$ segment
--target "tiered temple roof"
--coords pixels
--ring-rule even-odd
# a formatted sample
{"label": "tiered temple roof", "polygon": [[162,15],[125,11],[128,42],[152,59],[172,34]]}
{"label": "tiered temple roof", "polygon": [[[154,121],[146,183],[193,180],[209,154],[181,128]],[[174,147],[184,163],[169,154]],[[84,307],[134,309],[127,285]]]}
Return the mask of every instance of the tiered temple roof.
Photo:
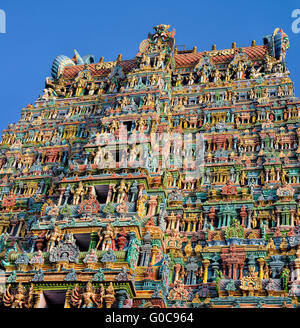
{"label": "tiered temple roof", "polygon": [[234,42],[231,49],[219,50],[214,45],[211,51],[178,50],[175,45],[175,32],[170,32],[168,25],[160,24],[140,45],[135,59],[124,60],[120,54],[115,61],[105,62],[102,56],[98,63],[92,55],[82,57],[76,50],[73,58],[62,55],[55,58],[42,95],[33,103],[22,109],[20,120],[3,131],[0,147],[0,215],[1,307],[64,307],[68,308],[89,307],[105,308],[156,307],[241,307],[298,307],[300,279],[300,202],[299,128],[300,116],[300,101],[294,94],[294,89],[285,60],[289,44],[288,36],[279,28],[262,39],[264,44],[238,48]]}

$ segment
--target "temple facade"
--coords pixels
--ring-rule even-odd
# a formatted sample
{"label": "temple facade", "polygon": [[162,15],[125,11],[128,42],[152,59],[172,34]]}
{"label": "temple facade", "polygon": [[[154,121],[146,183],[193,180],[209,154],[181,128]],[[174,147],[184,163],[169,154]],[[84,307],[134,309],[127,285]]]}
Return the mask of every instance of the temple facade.
{"label": "temple facade", "polygon": [[160,24],[141,42],[135,58],[125,61],[120,54],[115,61],[106,62],[102,56],[97,63],[93,55],[81,56],[76,50],[73,58],[62,55],[55,58],[42,95],[33,103],[22,109],[20,120],[3,131],[0,146],[0,307],[15,308],[143,308],[147,307],[166,308],[290,308],[299,306],[300,285],[300,101],[294,94],[294,88],[285,59],[289,44],[288,36],[279,28],[263,38],[261,46],[254,41],[248,46],[238,47],[234,42],[231,49],[218,50],[214,44],[211,51],[179,50],[175,44],[175,32],[169,30],[171,26]]}

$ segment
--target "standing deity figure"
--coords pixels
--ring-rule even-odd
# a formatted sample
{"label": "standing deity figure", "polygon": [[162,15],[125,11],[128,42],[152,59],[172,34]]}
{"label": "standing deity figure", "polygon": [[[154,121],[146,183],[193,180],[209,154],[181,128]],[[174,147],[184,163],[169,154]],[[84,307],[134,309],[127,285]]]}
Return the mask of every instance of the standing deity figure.
{"label": "standing deity figure", "polygon": [[73,307],[82,308],[95,308],[93,307],[102,308],[103,303],[104,289],[104,287],[102,283],[100,286],[100,292],[96,293],[95,289],[92,284],[91,282],[88,282],[83,293],[80,293],[80,290],[77,283],[72,291],[70,302]]}
{"label": "standing deity figure", "polygon": [[213,73],[213,82],[215,83],[221,81],[222,74],[217,68]]}
{"label": "standing deity figure", "polygon": [[85,188],[82,182],[83,181],[80,181],[77,189],[75,191],[72,187],[71,189],[71,193],[74,194],[73,199],[73,205],[77,205],[81,202],[83,201],[84,194],[85,195],[86,195],[88,191],[88,188]]}
{"label": "standing deity figure", "polygon": [[182,84],[183,78],[181,74],[179,73],[176,79],[174,80],[176,81],[175,84],[176,87],[179,86],[183,85]]}
{"label": "standing deity figure", "polygon": [[102,251],[106,251],[110,249],[113,249],[113,240],[115,239],[116,235],[116,234],[112,225],[110,224],[108,224],[104,230],[101,229],[98,233],[99,239],[96,249],[98,248],[101,242],[102,242],[102,246],[101,249]]}
{"label": "standing deity figure", "polygon": [[129,82],[129,87],[132,88],[136,86],[138,81],[138,80],[137,76],[132,76],[130,80],[131,81],[127,81]]}
{"label": "standing deity figure", "polygon": [[119,124],[117,120],[115,119],[114,119],[109,126],[109,132],[112,133],[113,133],[118,130],[119,126]]}
{"label": "standing deity figure", "polygon": [[163,113],[166,114],[168,113],[169,105],[167,101],[166,100],[163,104]]}
{"label": "standing deity figure", "polygon": [[95,83],[93,82],[89,84],[88,84],[87,88],[88,90],[88,94],[92,96],[93,95],[94,95],[96,87],[95,88]]}
{"label": "standing deity figure", "polygon": [[134,181],[130,188],[130,196],[131,194],[130,202],[132,202],[136,201],[137,197],[138,191],[137,181]]}
{"label": "standing deity figure", "polygon": [[153,102],[153,97],[149,92],[147,96],[145,99],[145,106],[149,106],[153,105],[154,100]]}
{"label": "standing deity figure", "polygon": [[138,127],[138,131],[141,133],[143,132],[146,126],[146,122],[141,116],[140,119],[136,122]]}
{"label": "standing deity figure", "polygon": [[188,75],[187,79],[188,83],[188,85],[193,85],[194,83],[195,78],[194,77],[192,72]]}
{"label": "standing deity figure", "polygon": [[129,149],[128,161],[129,163],[134,162],[136,161],[137,157],[138,156],[140,152],[138,147],[135,145],[134,144],[130,150]]}
{"label": "standing deity figure", "polygon": [[19,284],[15,293],[12,292],[10,283],[8,286],[3,297],[3,300],[4,306],[12,308],[32,308],[34,304],[34,297],[33,284],[31,284],[31,286],[28,292],[27,292],[25,287],[20,283]]}
{"label": "standing deity figure", "polygon": [[136,211],[140,218],[143,219],[146,214],[146,209],[145,205],[148,197],[144,194],[142,194],[138,199],[136,205]]}
{"label": "standing deity figure", "polygon": [[282,169],[281,174],[281,182],[284,183],[286,182],[287,173],[285,169]]}
{"label": "standing deity figure", "polygon": [[124,179],[122,179],[119,186],[115,188],[114,187],[114,192],[117,193],[117,203],[123,203],[123,202],[125,199],[126,195],[129,190],[130,186],[130,184],[127,185],[127,187]]}
{"label": "standing deity figure", "polygon": [[226,69],[225,77],[225,81],[228,82],[231,80],[231,74],[229,68]]}
{"label": "standing deity figure", "polygon": [[104,148],[103,148],[99,146],[96,154],[95,155],[93,162],[95,164],[99,167],[101,166],[101,162],[103,161],[105,154],[105,152]]}
{"label": "standing deity figure", "polygon": [[95,135],[95,142],[93,142],[97,145],[101,143],[101,138],[102,140],[101,135],[101,133],[99,132],[98,131]]}
{"label": "standing deity figure", "polygon": [[157,84],[158,80],[157,75],[155,74],[153,74],[150,79],[150,81],[149,81],[151,86],[155,86]]}
{"label": "standing deity figure", "polygon": [[251,89],[249,93],[249,97],[251,100],[255,99],[255,93],[254,89]]}
{"label": "standing deity figure", "polygon": [[140,67],[141,69],[145,68],[150,67],[150,57],[148,57],[145,53],[142,55],[141,64],[140,62]]}
{"label": "standing deity figure", "polygon": [[126,106],[129,105],[130,101],[130,100],[129,98],[125,96],[126,97],[124,97],[120,100],[118,102],[120,106],[121,110],[122,109]]}
{"label": "standing deity figure", "polygon": [[187,258],[191,256],[193,251],[192,245],[191,244],[191,240],[188,240],[188,241],[184,249],[185,255]]}
{"label": "standing deity figure", "polygon": [[162,52],[162,54],[159,54],[156,59],[156,63],[155,67],[158,69],[164,69],[164,64],[165,56]]}
{"label": "standing deity figure", "polygon": [[56,245],[57,244],[63,239],[63,234],[57,226],[55,226],[52,232],[47,232],[45,237],[48,241],[47,252],[51,251]]}
{"label": "standing deity figure", "polygon": [[239,79],[244,79],[245,77],[245,67],[243,61],[240,60],[237,65],[238,66],[234,69],[236,72],[236,78]]}
{"label": "standing deity figure", "polygon": [[273,255],[276,251],[276,247],[273,239],[271,237],[268,241],[268,243],[266,247],[268,251],[269,255]]}
{"label": "standing deity figure", "polygon": [[204,84],[208,82],[208,73],[206,69],[204,67],[202,71],[198,71],[197,74],[199,77],[200,75],[200,83],[203,84]]}
{"label": "standing deity figure", "polygon": [[268,55],[266,55],[264,62],[264,67],[265,73],[268,73],[266,74],[272,73],[273,69],[273,67],[277,61],[275,59]]}
{"label": "standing deity figure", "polygon": [[86,88],[87,84],[87,80],[85,78],[81,78],[77,83],[75,83],[76,90],[75,93],[75,97],[78,97],[82,95],[85,88]]}
{"label": "standing deity figure", "polygon": [[64,207],[68,202],[69,199],[71,195],[71,187],[69,183],[64,192],[64,198],[65,196],[64,205],[63,203]]}

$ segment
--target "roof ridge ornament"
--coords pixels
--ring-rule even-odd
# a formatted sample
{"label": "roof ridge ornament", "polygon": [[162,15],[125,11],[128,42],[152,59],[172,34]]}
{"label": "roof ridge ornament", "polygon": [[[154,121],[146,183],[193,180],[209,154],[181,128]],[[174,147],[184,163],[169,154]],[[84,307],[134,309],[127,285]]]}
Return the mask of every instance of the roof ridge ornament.
{"label": "roof ridge ornament", "polygon": [[269,54],[273,57],[280,61],[284,62],[285,60],[286,53],[290,46],[289,39],[288,35],[281,29],[283,28],[276,28],[273,33],[272,35],[267,35],[263,38],[264,44],[265,45],[267,46]]}
{"label": "roof ridge ornament", "polygon": [[154,26],[155,33],[149,33],[147,39],[142,41],[140,45],[139,50],[137,57],[141,57],[144,54],[150,55],[165,54],[169,54],[173,53],[175,45],[175,30],[169,32],[170,25],[162,24]]}

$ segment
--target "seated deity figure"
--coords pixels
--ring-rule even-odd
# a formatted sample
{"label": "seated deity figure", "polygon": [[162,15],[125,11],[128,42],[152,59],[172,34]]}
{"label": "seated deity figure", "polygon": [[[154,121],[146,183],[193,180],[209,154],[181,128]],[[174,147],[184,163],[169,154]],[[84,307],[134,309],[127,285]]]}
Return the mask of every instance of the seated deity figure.
{"label": "seated deity figure", "polygon": [[260,70],[262,69],[262,66],[257,69],[253,66],[252,66],[250,70],[250,79],[254,79],[259,77],[260,76],[261,76]]}

